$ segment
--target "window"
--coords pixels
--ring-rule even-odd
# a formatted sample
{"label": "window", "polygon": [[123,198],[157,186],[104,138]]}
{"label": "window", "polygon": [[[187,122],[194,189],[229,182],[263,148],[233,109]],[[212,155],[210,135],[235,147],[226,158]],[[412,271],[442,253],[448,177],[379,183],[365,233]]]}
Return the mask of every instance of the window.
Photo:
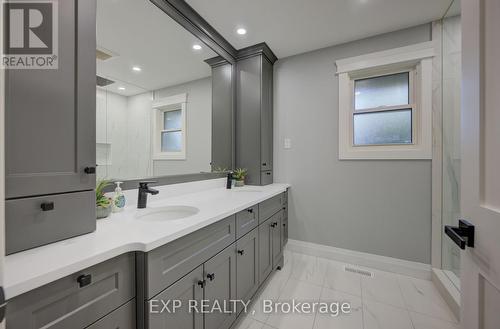
{"label": "window", "polygon": [[413,113],[416,105],[412,104],[413,93],[412,89],[413,71],[405,71],[405,72],[359,79],[354,80],[353,87],[354,100],[352,112],[353,118],[353,146],[372,145],[401,145],[413,143]]}
{"label": "window", "polygon": [[432,43],[425,43],[337,61],[337,70],[339,78],[339,159],[430,159],[432,154],[432,62],[433,52]]}
{"label": "window", "polygon": [[153,108],[155,112],[153,123],[153,146],[154,150],[153,155],[153,160],[183,160],[186,156],[186,94],[182,94],[154,101]]}

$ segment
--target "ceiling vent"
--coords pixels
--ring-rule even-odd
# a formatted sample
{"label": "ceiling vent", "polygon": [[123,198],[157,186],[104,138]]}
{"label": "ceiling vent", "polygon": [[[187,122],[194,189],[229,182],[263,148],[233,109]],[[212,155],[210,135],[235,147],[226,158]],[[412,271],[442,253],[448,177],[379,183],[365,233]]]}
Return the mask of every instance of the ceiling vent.
{"label": "ceiling vent", "polygon": [[97,86],[102,87],[104,87],[113,84],[115,81],[104,78],[100,76],[96,76],[97,80]]}

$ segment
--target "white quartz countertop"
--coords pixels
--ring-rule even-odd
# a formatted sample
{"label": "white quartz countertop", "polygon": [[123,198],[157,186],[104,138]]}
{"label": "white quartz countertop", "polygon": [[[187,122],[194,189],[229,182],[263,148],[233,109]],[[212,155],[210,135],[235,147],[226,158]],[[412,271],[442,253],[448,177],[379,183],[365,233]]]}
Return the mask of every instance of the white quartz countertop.
{"label": "white quartz countertop", "polygon": [[159,187],[160,193],[157,197],[149,195],[148,209],[172,205],[192,206],[200,209],[196,215],[178,220],[156,221],[139,220],[135,216],[143,210],[136,209],[134,194],[137,190],[127,191],[127,206],[123,212],[114,214],[108,219],[98,220],[96,231],[88,234],[7,256],[5,262],[4,288],[8,299],[127,252],[138,251],[147,252],[218,221],[285,191],[290,186],[286,184],[275,184],[264,186],[247,186],[228,190],[224,188],[225,179],[218,179],[203,183],[189,183]]}

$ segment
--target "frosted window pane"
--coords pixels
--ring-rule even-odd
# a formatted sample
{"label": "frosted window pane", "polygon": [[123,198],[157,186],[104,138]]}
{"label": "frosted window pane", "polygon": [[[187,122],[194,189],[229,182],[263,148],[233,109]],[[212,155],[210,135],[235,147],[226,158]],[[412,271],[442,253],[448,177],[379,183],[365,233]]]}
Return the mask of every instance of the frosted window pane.
{"label": "frosted window pane", "polygon": [[354,145],[368,145],[391,144],[412,144],[412,109],[404,109],[406,110],[388,111],[382,112],[362,113],[354,114]]}
{"label": "frosted window pane", "polygon": [[355,80],[355,109],[359,110],[372,108],[376,108],[382,106],[394,106],[398,105],[409,104],[409,72],[395,74],[359,80]]}
{"label": "frosted window pane", "polygon": [[182,132],[180,131],[174,131],[170,132],[162,132],[162,139],[161,148],[162,152],[177,152],[181,151],[182,147]]}
{"label": "frosted window pane", "polygon": [[170,111],[164,112],[164,130],[171,129],[181,129],[181,110],[176,110],[174,111]]}

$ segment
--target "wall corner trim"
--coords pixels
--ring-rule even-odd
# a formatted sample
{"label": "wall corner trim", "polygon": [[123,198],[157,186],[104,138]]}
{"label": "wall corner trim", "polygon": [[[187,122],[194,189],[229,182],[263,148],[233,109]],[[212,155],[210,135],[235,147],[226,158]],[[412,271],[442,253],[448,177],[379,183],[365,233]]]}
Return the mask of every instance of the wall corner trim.
{"label": "wall corner trim", "polygon": [[312,256],[320,257],[356,265],[360,266],[364,266],[379,270],[408,276],[420,279],[431,280],[432,269],[430,264],[427,264],[367,253],[323,245],[302,241],[289,239],[287,247],[289,251],[301,253]]}

